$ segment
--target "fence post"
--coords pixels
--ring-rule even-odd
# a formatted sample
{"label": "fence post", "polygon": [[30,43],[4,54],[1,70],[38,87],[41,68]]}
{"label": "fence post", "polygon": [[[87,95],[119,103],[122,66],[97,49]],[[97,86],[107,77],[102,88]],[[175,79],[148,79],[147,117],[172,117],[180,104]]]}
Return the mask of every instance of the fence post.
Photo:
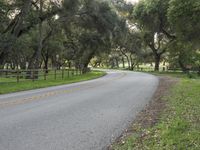
{"label": "fence post", "polygon": [[64,79],[64,69],[62,69],[62,79]]}
{"label": "fence post", "polygon": [[57,73],[56,75],[57,71],[55,68],[54,74],[54,78],[56,81],[56,79],[57,75],[56,77]]}
{"label": "fence post", "polygon": [[67,69],[68,73],[67,77],[69,78],[69,74],[70,72],[69,71],[71,70]]}
{"label": "fence post", "polygon": [[19,81],[19,70],[17,68],[17,84]]}
{"label": "fence post", "polygon": [[44,73],[44,80],[46,80],[46,74],[47,70],[45,68]]}
{"label": "fence post", "polygon": [[[5,73],[6,75],[6,79],[8,75],[8,69],[6,69]],[[3,72],[2,71],[2,73],[3,73]]]}
{"label": "fence post", "polygon": [[165,67],[163,67],[163,72],[165,72]]}
{"label": "fence post", "polygon": [[32,81],[34,82],[35,77],[34,73],[35,75],[35,70],[33,68],[32,75]]}
{"label": "fence post", "polygon": [[72,76],[74,76],[74,69],[72,69]]}

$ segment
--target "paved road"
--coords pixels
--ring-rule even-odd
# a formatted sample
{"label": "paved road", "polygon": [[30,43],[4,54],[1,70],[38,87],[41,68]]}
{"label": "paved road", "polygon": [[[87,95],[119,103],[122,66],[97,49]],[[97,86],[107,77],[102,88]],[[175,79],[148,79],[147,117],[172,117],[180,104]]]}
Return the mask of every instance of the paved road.
{"label": "paved road", "polygon": [[108,75],[98,79],[84,82],[67,85],[15,93],[4,95],[0,95],[0,150],[101,150],[111,143],[111,141],[121,134],[124,129],[126,129],[137,113],[139,111],[146,105],[151,98],[157,86],[158,82],[157,78],[151,75],[140,73],[117,71],[108,71]]}

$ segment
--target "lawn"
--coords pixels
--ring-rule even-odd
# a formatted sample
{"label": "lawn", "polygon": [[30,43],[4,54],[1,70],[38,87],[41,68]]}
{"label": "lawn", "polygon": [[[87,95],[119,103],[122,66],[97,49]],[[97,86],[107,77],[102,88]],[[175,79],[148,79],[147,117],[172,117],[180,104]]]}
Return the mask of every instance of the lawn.
{"label": "lawn", "polygon": [[[106,74],[105,72],[97,71],[91,71],[91,72],[81,75],[77,75],[68,77],[64,77],[64,79],[60,78],[57,78],[56,81],[53,77],[47,78],[47,80],[37,80],[33,82],[34,81],[28,80],[24,81],[20,81],[18,84],[16,81],[16,79],[11,79],[1,78],[0,81],[0,94],[4,94],[9,93],[21,91],[34,89],[47,87],[59,85],[68,84],[77,82],[84,81],[97,78],[102,76]],[[16,82],[11,82],[12,80]]]}
{"label": "lawn", "polygon": [[[166,102],[166,108],[161,112],[159,121],[154,125],[152,127],[142,128],[138,125],[136,130],[134,125],[134,131],[130,135],[126,137],[121,141],[116,144],[114,144],[113,149],[118,150],[160,150],[164,149],[169,150],[186,150],[184,149],[193,150],[200,150],[200,79],[188,79],[185,75],[174,73],[168,73],[167,76],[179,76],[179,82],[170,89],[170,93],[166,96],[161,99]],[[161,74],[164,75],[164,73]]]}

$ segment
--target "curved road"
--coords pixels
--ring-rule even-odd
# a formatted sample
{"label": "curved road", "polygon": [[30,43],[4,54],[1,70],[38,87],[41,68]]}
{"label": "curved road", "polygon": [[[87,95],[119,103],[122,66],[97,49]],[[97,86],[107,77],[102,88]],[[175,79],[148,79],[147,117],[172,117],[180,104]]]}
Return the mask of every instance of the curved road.
{"label": "curved road", "polygon": [[3,95],[0,95],[0,150],[100,150],[104,149],[117,137],[123,132],[141,109],[148,103],[156,89],[158,84],[158,79],[154,76],[142,73],[138,73],[122,71],[112,71],[107,70],[108,74],[102,78],[78,83],[47,88],[16,93]]}

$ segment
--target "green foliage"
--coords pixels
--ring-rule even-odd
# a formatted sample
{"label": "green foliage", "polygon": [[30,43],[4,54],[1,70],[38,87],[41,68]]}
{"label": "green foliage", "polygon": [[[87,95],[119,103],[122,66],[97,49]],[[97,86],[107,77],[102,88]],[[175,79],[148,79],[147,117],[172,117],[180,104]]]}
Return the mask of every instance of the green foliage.
{"label": "green foliage", "polygon": [[133,14],[134,19],[138,21],[140,27],[140,25],[148,31],[155,32],[161,32],[162,29],[167,27],[168,23],[166,13],[167,15],[168,3],[170,1],[166,0],[164,1],[162,0],[142,0],[134,7]]}
{"label": "green foliage", "polygon": [[[39,64],[45,63],[45,68],[47,68],[51,59],[52,66],[56,67],[60,67],[65,64],[66,61],[73,61],[76,67],[81,66],[87,67],[88,64],[91,58],[102,52],[110,50],[115,37],[113,33],[121,21],[109,2],[95,0],[65,0],[60,3],[47,0],[32,1],[28,0],[26,2],[22,0],[18,1],[14,1],[11,3],[2,0],[0,10],[3,14],[0,16],[2,21],[0,24],[2,32],[0,32],[0,59],[1,57],[0,65],[3,65],[13,63],[15,67],[13,69],[17,67],[23,68],[28,61],[29,68],[35,67],[36,64],[41,63]],[[19,58],[17,61],[12,58]],[[39,5],[41,1],[44,5]],[[59,62],[57,59],[59,56]]]}
{"label": "green foliage", "polygon": [[7,10],[8,12],[8,7],[6,7],[6,5],[5,0],[0,0],[0,33],[3,32],[6,26],[6,24],[9,20],[7,15],[6,17]]}
{"label": "green foliage", "polygon": [[179,37],[185,41],[192,41],[199,45],[200,36],[199,38],[200,32],[200,1],[198,0],[192,0],[188,1],[182,0],[171,0],[169,4],[168,15],[169,20],[175,31],[178,37]]}
{"label": "green foliage", "polygon": [[174,39],[174,36],[171,35],[171,28],[169,25],[167,18],[168,2],[170,1],[166,0],[167,1],[159,0],[142,0],[137,4],[135,6],[132,15],[133,21],[135,21],[137,28],[141,30],[141,34],[143,37],[144,44],[152,50],[152,52],[155,64],[155,70],[159,71],[159,68],[160,62],[164,54],[166,53],[167,49],[171,43]]}
{"label": "green foliage", "polygon": [[69,24],[65,25],[65,29],[67,38],[70,39],[65,42],[65,47],[67,47],[76,55],[75,59],[76,58],[75,62],[79,64],[79,66],[81,66],[85,68],[93,57],[102,53],[110,51],[112,44],[115,40],[115,37],[114,32],[118,26],[121,20],[119,18],[116,13],[111,7],[108,2],[93,0],[87,0],[83,1],[82,6],[78,13],[79,14],[75,20]]}
{"label": "green foliage", "polygon": [[[199,39],[199,1],[195,0],[188,2],[181,0],[141,0],[134,5],[128,4],[123,0],[112,0],[108,1],[90,0],[65,0],[61,1],[41,0],[36,1],[28,0],[17,0],[12,1],[0,0],[0,67],[10,66],[14,69],[18,67],[23,69],[28,63],[28,68],[36,68],[41,67],[48,68],[48,66],[59,67],[65,66],[70,64],[76,67],[86,68],[92,58],[101,56],[105,57],[104,53],[113,57],[105,58],[125,63],[132,60],[132,64],[155,61],[155,69],[159,69],[159,65],[162,60],[177,60],[177,58],[185,59],[184,65],[191,64],[198,68],[199,57],[197,57],[199,45],[198,43]],[[179,42],[175,46],[173,41]],[[171,59],[166,59],[170,57],[174,57]]]}

